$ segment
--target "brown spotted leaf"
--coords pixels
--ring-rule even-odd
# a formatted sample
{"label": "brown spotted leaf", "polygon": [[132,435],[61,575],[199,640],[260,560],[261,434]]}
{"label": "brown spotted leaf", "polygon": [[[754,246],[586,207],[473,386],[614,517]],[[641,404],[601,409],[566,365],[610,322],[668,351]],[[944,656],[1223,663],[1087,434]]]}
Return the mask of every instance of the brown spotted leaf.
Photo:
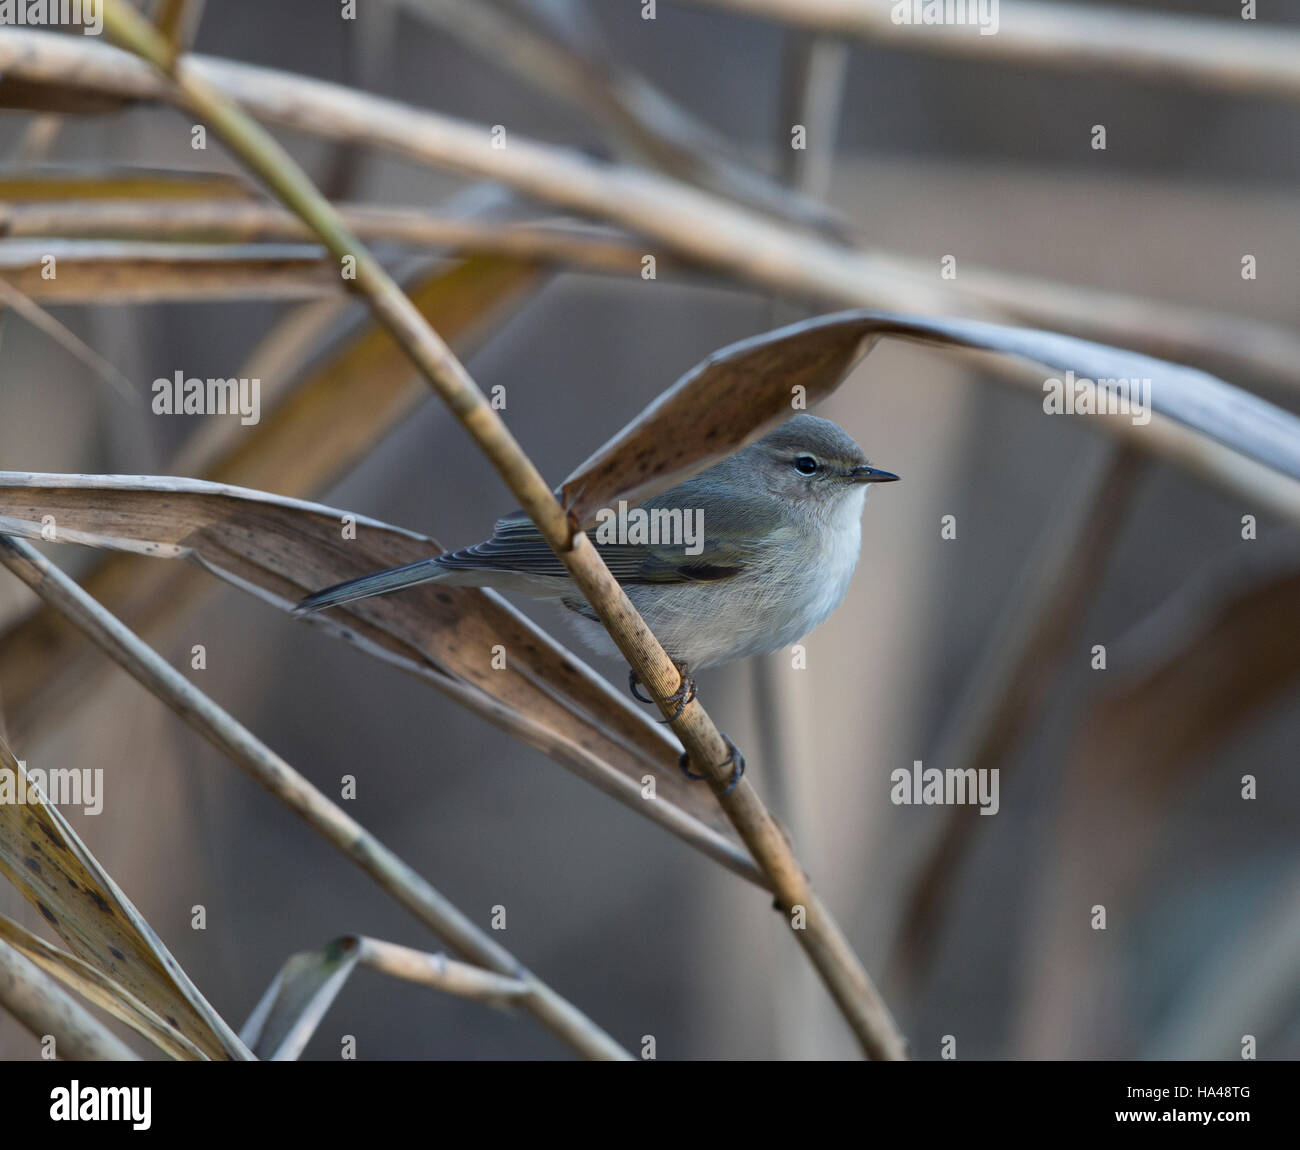
{"label": "brown spotted leaf", "polygon": [[202,1050],[128,990],[90,963],[41,939],[10,919],[0,915],[0,938],[50,974],[175,1058],[187,1060],[208,1060]]}
{"label": "brown spotted leaf", "polygon": [[0,869],[67,944],[74,955],[120,986],[211,1059],[249,1059],[250,1053],[195,987],[156,934],[80,840],[56,807],[45,801],[42,791],[32,785],[32,777],[4,741],[0,743]]}

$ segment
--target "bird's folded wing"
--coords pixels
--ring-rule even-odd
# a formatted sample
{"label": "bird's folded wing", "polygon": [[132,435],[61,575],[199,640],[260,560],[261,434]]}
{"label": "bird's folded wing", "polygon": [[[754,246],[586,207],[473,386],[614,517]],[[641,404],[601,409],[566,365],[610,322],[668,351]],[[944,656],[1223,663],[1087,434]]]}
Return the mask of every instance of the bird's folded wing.
{"label": "bird's folded wing", "polygon": [[[590,533],[593,543],[616,579],[625,584],[652,584],[712,581],[731,577],[743,571],[752,553],[752,540],[709,536],[706,523],[704,537],[691,546],[684,542],[634,543],[601,542],[595,533]],[[490,540],[456,552],[439,556],[438,565],[447,570],[498,570],[545,577],[566,578],[568,572],[523,511],[499,519]]]}

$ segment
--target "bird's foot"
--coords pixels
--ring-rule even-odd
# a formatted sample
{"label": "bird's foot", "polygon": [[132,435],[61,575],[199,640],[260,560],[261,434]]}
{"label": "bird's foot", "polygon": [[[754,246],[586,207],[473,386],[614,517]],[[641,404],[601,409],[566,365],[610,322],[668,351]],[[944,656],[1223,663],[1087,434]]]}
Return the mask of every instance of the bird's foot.
{"label": "bird's foot", "polygon": [[[685,668],[678,664],[678,669],[681,676],[681,683],[677,691],[665,698],[663,702],[674,706],[673,714],[660,721],[667,723],[674,721],[681,716],[687,706],[696,698],[697,690],[695,681],[686,672]],[[656,700],[641,693],[639,687],[641,682],[635,670],[629,670],[629,688],[634,698],[643,703],[654,705]]]}
{"label": "bird's foot", "polygon": [[[746,766],[744,756],[729,737],[721,734],[729,749],[728,758],[720,765],[725,766],[730,763],[733,767],[729,782],[722,795],[726,796],[733,791],[743,776]],[[708,778],[705,774],[697,773],[690,768],[690,759],[688,754],[683,752],[679,759],[679,766],[688,779],[701,780]]]}

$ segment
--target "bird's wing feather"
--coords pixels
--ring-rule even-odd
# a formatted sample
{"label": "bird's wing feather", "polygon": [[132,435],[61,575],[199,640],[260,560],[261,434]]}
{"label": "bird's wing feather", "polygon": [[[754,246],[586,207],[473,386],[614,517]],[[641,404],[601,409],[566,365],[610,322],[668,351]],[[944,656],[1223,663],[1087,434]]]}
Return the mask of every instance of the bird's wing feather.
{"label": "bird's wing feather", "polygon": [[[704,505],[721,509],[704,515],[702,548],[696,555],[688,554],[684,543],[603,543],[592,533],[592,542],[617,580],[631,584],[685,583],[727,578],[742,572],[761,548],[764,500],[751,494],[729,493],[723,500],[713,491],[707,501],[700,498],[700,491],[689,482],[645,502],[644,507],[692,511]],[[448,570],[494,570],[563,578],[568,573],[525,513],[520,511],[499,519],[490,540],[438,558],[439,565]]]}
{"label": "bird's wing feather", "polygon": [[[721,480],[716,471],[707,487],[692,479],[646,502],[642,507],[696,511],[705,507],[702,546],[688,555],[685,543],[636,544],[592,542],[620,583],[646,585],[717,581],[741,574],[763,553],[775,515],[769,498]],[[448,571],[494,571],[560,579],[567,579],[567,571],[522,510],[498,520],[491,539],[466,549],[335,584],[303,599],[294,612],[307,613],[432,581]]]}

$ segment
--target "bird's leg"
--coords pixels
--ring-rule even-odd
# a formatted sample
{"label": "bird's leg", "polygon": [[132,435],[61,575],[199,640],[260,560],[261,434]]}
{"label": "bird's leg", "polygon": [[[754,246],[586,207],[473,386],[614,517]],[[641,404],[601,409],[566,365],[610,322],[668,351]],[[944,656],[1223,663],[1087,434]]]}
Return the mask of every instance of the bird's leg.
{"label": "bird's leg", "polygon": [[[746,766],[744,756],[728,736],[720,732],[729,749],[728,758],[720,765],[732,764],[733,768],[728,785],[722,793],[723,796],[729,795],[735,788],[743,776]],[[679,765],[682,772],[691,780],[704,780],[706,775],[694,772],[690,767],[690,759],[688,753],[683,752],[679,758]]]}
{"label": "bird's leg", "polygon": [[[681,677],[681,683],[677,691],[665,697],[664,702],[675,706],[672,714],[661,722],[671,722],[679,718],[687,706],[695,699],[697,692],[695,681],[689,675],[685,666],[681,664],[675,664]],[[640,702],[653,705],[656,700],[641,693],[639,687],[641,682],[635,670],[629,670],[629,687],[633,696]]]}

